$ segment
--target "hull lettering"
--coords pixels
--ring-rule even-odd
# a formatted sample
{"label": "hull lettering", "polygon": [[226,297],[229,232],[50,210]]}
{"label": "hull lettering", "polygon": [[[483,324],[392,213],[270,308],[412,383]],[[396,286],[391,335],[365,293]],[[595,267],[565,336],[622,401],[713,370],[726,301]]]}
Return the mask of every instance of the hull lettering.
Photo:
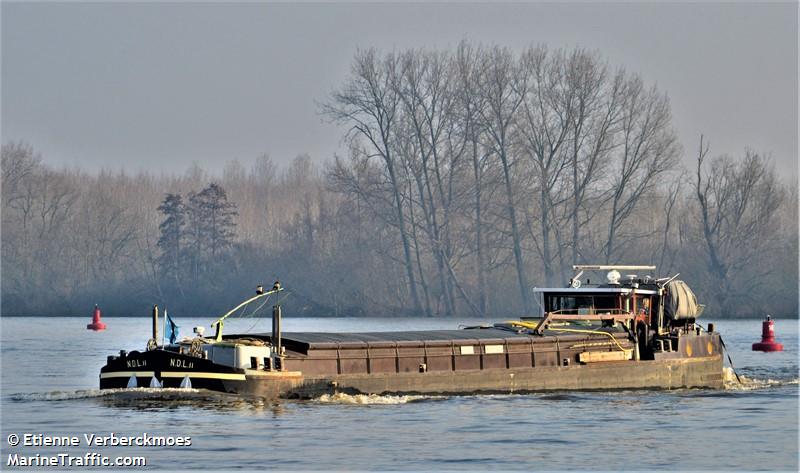
{"label": "hull lettering", "polygon": [[174,359],[170,359],[170,364],[169,362],[170,367],[175,367],[179,368],[192,369],[193,367],[193,362],[188,362],[184,360]]}

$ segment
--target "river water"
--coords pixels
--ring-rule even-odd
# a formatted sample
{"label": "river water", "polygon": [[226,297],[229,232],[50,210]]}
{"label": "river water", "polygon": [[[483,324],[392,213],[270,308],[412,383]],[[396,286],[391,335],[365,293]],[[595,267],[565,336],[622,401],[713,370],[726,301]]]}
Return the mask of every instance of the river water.
{"label": "river water", "polygon": [[[798,470],[798,321],[776,320],[776,333],[786,350],[769,354],[752,352],[749,345],[760,338],[760,320],[715,321],[716,330],[722,333],[744,385],[731,380],[724,390],[569,392],[523,395],[494,395],[457,397],[383,396],[335,396],[306,401],[267,402],[192,390],[144,390],[98,391],[98,373],[107,355],[123,350],[143,349],[150,330],[149,318],[105,318],[109,330],[97,333],[85,330],[88,318],[3,318],[0,350],[2,451],[1,469],[24,469],[6,464],[10,455],[83,455],[89,451],[112,457],[128,455],[143,456],[151,469],[405,470]],[[284,331],[353,331],[454,328],[461,324],[488,322],[471,319],[322,319],[285,317]],[[83,434],[126,435],[191,436],[191,446],[154,447],[84,446]],[[9,446],[8,436],[28,433],[55,436],[79,435],[82,443],[79,447]],[[269,318],[226,321],[226,332],[269,331]],[[185,336],[194,325],[209,324],[207,319],[177,319]]]}

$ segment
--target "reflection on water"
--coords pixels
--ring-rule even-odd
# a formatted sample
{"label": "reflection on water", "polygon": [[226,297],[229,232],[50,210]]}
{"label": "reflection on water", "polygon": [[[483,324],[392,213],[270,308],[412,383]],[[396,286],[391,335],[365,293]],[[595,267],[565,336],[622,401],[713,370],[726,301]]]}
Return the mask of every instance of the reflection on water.
{"label": "reflection on water", "polygon": [[[246,469],[477,470],[590,469],[687,470],[767,469],[798,470],[798,393],[797,339],[785,335],[797,327],[796,322],[780,321],[785,352],[766,355],[748,350],[760,333],[760,321],[716,322],[732,352],[742,384],[727,370],[725,389],[636,390],[454,396],[387,396],[336,394],[303,401],[274,401],[194,389],[97,389],[97,374],[108,354],[138,347],[147,335],[149,320],[109,319],[109,333],[86,333],[84,320],[46,324],[25,319],[2,319],[2,432],[35,432],[54,435],[114,432],[123,435],[147,433],[192,436],[192,448],[147,450],[148,465],[156,468],[205,469]],[[388,330],[405,328],[412,323],[388,320],[287,320],[287,330],[327,329]],[[424,328],[451,328],[461,321],[423,319],[412,324]],[[625,456],[616,448],[606,448],[611,443],[625,446]],[[700,456],[675,452],[704,452]],[[747,438],[747,448],[736,448]],[[113,449],[102,454],[123,454]],[[462,321],[473,326],[482,321]],[[10,452],[4,441],[2,454]]]}
{"label": "reflection on water", "polygon": [[53,391],[42,393],[22,393],[9,396],[12,401],[20,402],[31,401],[56,401],[86,399],[102,397],[140,399],[147,399],[152,398],[164,400],[178,399],[199,393],[202,390],[194,389],[166,388],[130,388],[126,389],[110,389],[104,390],[96,389],[69,391]]}
{"label": "reflection on water", "polygon": [[161,388],[134,388],[132,389],[117,389],[110,395],[100,396],[95,399],[104,406],[119,409],[127,409],[153,411],[187,408],[211,411],[217,413],[234,412],[238,411],[255,413],[268,412],[278,416],[285,410],[280,401],[268,400],[258,397],[242,396],[199,389]]}
{"label": "reflection on water", "polygon": [[540,400],[549,401],[567,401],[576,402],[581,400],[581,397],[576,395],[566,394],[550,394],[544,395],[539,397]]}
{"label": "reflection on water", "polygon": [[105,396],[97,400],[105,407],[120,409],[130,409],[138,411],[159,411],[183,408],[187,408],[202,411],[212,411],[218,414],[223,413],[270,413],[274,415],[281,415],[286,409],[280,401],[270,401],[259,398],[251,398],[207,392],[188,395],[162,397],[158,396],[127,396],[123,395]]}

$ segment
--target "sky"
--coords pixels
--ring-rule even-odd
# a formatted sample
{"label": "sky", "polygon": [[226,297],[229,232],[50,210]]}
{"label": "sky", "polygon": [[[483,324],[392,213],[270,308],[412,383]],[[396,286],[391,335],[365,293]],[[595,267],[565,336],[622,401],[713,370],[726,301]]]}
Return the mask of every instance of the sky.
{"label": "sky", "polygon": [[94,170],[123,168],[127,171],[183,172],[194,163],[216,172],[227,162],[236,159],[247,165],[264,152],[281,164],[304,152],[320,163],[346,151],[342,139],[345,129],[322,120],[318,106],[347,79],[353,54],[360,48],[374,47],[386,51],[417,47],[452,49],[463,39],[520,50],[529,44],[544,43],[553,48],[579,46],[597,50],[615,66],[624,66],[670,95],[674,123],[688,163],[695,156],[701,132],[710,144],[712,154],[742,155],[746,147],[771,154],[778,170],[796,177],[798,162],[798,3],[446,3],[430,4],[386,3],[263,4],[179,3],[16,3],[2,2],[2,114],[0,128],[3,143],[22,140],[32,145],[49,164]]}

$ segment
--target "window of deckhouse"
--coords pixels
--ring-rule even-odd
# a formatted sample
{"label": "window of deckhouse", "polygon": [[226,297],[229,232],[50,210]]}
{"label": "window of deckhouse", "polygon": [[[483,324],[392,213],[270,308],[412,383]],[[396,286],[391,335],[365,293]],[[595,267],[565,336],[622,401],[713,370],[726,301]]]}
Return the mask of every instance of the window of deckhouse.
{"label": "window of deckhouse", "polygon": [[564,314],[574,314],[585,315],[598,313],[611,312],[615,309],[619,308],[617,295],[588,295],[584,296],[562,295],[549,295],[546,299],[545,305],[548,312],[558,312]]}

